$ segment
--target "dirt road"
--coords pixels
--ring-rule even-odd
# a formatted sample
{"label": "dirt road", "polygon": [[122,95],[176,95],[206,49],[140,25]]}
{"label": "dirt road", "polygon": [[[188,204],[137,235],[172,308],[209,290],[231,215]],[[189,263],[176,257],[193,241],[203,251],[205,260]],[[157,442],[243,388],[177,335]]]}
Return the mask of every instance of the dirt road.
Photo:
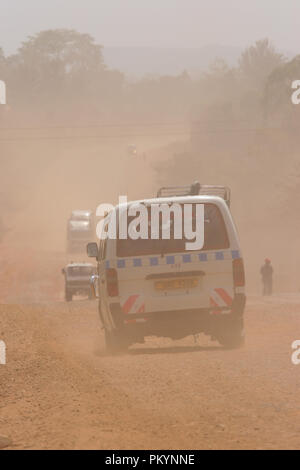
{"label": "dirt road", "polygon": [[241,448],[300,448],[300,367],[291,364],[291,343],[300,337],[300,297],[284,295],[270,300],[250,299],[247,308],[247,346],[240,351],[225,351],[202,335],[199,345],[194,345],[192,337],[179,342],[150,338],[145,345],[133,347],[126,355],[111,357],[105,355],[103,334],[99,327],[95,302],[76,301],[72,303],[55,302],[36,305],[4,305],[0,307],[0,338],[7,343],[7,365],[0,365],[0,435],[12,438],[14,448],[104,449],[149,448],[180,449]]}

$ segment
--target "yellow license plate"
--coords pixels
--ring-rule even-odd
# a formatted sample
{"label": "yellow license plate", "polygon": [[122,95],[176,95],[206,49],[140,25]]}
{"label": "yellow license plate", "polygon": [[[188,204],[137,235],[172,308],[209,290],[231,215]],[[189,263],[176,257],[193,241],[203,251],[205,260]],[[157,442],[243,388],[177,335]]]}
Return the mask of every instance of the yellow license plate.
{"label": "yellow license plate", "polygon": [[177,279],[173,280],[159,281],[155,282],[155,289],[157,290],[164,291],[169,290],[184,289],[188,289],[192,288],[197,287],[198,283],[198,279],[194,278],[190,278],[186,279]]}

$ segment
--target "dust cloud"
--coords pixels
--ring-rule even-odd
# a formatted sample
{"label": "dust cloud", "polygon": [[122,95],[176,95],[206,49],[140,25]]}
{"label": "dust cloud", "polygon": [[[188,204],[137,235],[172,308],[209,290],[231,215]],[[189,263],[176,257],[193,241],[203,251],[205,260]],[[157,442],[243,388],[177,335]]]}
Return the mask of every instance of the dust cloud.
{"label": "dust cloud", "polygon": [[[126,135],[144,134],[133,138],[139,152],[137,156],[129,155],[127,149],[133,137],[119,137],[124,128],[113,128],[109,136],[101,136],[101,130],[92,137],[82,138],[83,129],[74,129],[67,135],[58,129],[36,130],[29,141],[20,131],[9,132],[1,129],[1,139],[8,139],[0,142],[2,159],[1,186],[1,215],[4,227],[3,239],[0,247],[3,259],[1,273],[1,297],[3,301],[22,298],[30,283],[35,284],[36,297],[26,299],[33,301],[46,294],[38,286],[52,284],[50,297],[59,298],[62,290],[60,268],[71,259],[66,254],[66,221],[72,209],[95,209],[102,202],[116,203],[120,195],[127,195],[129,199],[152,197],[160,185],[187,184],[196,179],[204,183],[228,185],[232,191],[232,211],[238,230],[245,261],[248,291],[259,294],[261,289],[259,270],[264,258],[270,257],[275,268],[274,286],[275,292],[290,292],[299,290],[298,271],[298,220],[296,216],[299,210],[298,188],[299,168],[297,157],[300,144],[298,133],[285,131],[222,133],[203,138],[201,132],[188,134],[184,126],[178,140],[178,127],[171,129],[170,135],[152,136],[150,128],[126,128]],[[84,253],[79,260],[86,258]]]}
{"label": "dust cloud", "polygon": [[[28,133],[19,130],[15,131],[0,130],[1,136],[2,171],[1,175],[2,195],[1,213],[4,228],[2,242],[0,247],[3,260],[1,276],[1,301],[23,300],[34,301],[52,298],[57,299],[62,295],[63,284],[60,273],[63,266],[71,260],[87,261],[86,253],[71,255],[66,254],[66,239],[67,219],[73,209],[90,209],[95,212],[98,205],[102,203],[117,203],[119,195],[127,195],[128,200],[154,196],[157,190],[157,177],[152,163],[156,161],[156,151],[169,143],[172,138],[163,135],[153,139],[150,129],[126,127],[125,137],[120,137],[124,132],[124,127],[116,126],[107,136],[107,131],[94,131],[90,138],[84,128],[74,129],[67,135],[58,129],[36,130],[28,138]],[[134,137],[138,150],[137,156],[128,155],[128,147],[132,140],[127,135],[143,134],[143,137]]]}
{"label": "dust cloud", "polygon": [[[294,416],[299,412],[299,379],[290,360],[291,348],[299,323],[300,294],[299,265],[299,237],[300,135],[298,125],[300,108],[291,104],[291,82],[300,76],[300,60],[287,58],[267,39],[259,40],[244,50],[235,65],[229,65],[221,58],[212,57],[211,66],[193,77],[186,69],[177,75],[147,75],[138,79],[130,79],[121,71],[109,69],[104,63],[102,49],[91,36],[67,29],[43,31],[27,38],[15,55],[6,57],[0,48],[0,76],[7,84],[9,104],[0,109],[0,337],[7,345],[8,365],[0,370],[0,436],[8,436],[17,448],[160,448],[299,448],[299,428]],[[188,185],[196,180],[204,184],[227,185],[231,190],[231,208],[239,235],[246,273],[246,347],[240,351],[228,350],[213,343],[217,335],[199,340],[197,335],[179,339],[148,337],[145,345],[135,345],[124,354],[105,354],[110,332],[101,330],[96,301],[79,299],[65,303],[62,268],[71,261],[88,261],[86,253],[67,254],[67,220],[72,210],[96,209],[100,203],[117,203],[119,196],[126,195],[131,200],[155,197],[159,186]],[[265,258],[270,258],[274,269],[274,295],[263,298],[260,271]],[[239,336],[240,346],[244,340],[242,319],[237,315]],[[129,151],[132,144],[137,150],[136,154]]]}

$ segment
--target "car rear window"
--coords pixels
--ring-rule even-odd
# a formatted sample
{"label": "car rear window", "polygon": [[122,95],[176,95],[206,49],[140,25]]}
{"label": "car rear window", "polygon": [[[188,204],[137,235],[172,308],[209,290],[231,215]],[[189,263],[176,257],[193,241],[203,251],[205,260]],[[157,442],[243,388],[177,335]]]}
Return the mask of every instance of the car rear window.
{"label": "car rear window", "polygon": [[[164,254],[172,253],[173,254],[185,252],[188,252],[185,246],[187,242],[193,242],[193,240],[187,240],[183,235],[183,239],[173,239],[171,230],[171,239],[161,239],[161,229],[159,239],[144,239],[132,240],[131,238],[123,239],[117,239],[117,257],[123,257],[140,256]],[[218,207],[214,204],[204,204],[204,216],[205,220],[204,231],[204,245],[202,250],[217,250],[229,248],[229,241],[227,232],[223,217]],[[133,218],[128,217],[128,225]]]}
{"label": "car rear window", "polygon": [[68,270],[69,275],[75,275],[73,276],[80,275],[88,275],[93,273],[94,271],[95,270],[91,267],[79,266],[72,266],[74,267],[69,267]]}

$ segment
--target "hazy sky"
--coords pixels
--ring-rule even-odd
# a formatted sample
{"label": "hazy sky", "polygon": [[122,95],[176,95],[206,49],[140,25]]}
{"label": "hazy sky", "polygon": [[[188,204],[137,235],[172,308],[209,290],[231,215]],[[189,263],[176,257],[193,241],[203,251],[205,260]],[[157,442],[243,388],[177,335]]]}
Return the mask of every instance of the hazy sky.
{"label": "hazy sky", "polygon": [[199,47],[209,44],[231,45],[243,47],[263,37],[270,37],[280,50],[294,51],[299,49],[300,0],[0,0],[1,23],[0,34],[0,43],[6,54],[13,52],[27,35],[49,28],[71,28],[92,34],[98,42],[105,46],[152,46]]}

